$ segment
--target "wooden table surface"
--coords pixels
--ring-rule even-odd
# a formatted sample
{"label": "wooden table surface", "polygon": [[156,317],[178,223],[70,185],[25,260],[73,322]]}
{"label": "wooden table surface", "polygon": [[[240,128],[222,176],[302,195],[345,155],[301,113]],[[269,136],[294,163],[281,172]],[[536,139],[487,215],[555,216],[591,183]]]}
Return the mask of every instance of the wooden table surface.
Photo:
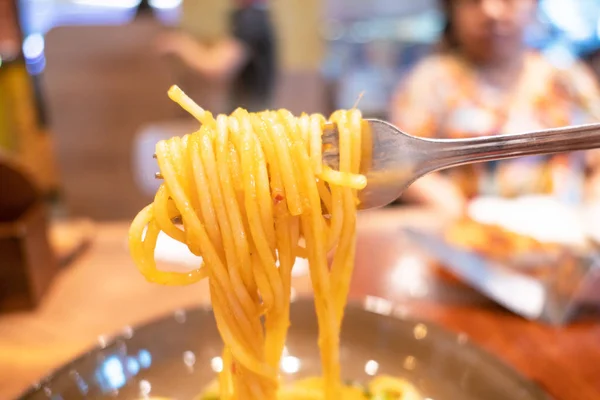
{"label": "wooden table surface", "polygon": [[[561,329],[522,319],[502,309],[471,290],[441,274],[418,250],[410,246],[398,231],[399,227],[408,225],[433,228],[440,222],[439,217],[424,210],[406,209],[387,209],[360,214],[356,269],[350,295],[356,299],[369,295],[385,298],[403,306],[407,313],[436,323],[452,331],[465,333],[475,342],[541,385],[557,400],[600,400],[600,321],[577,322]],[[126,244],[127,222],[98,224],[93,246],[62,272],[40,306],[35,311],[0,315],[0,399],[12,399],[36,380],[96,343],[99,336],[117,333],[126,326],[138,324],[178,308],[206,302],[208,298],[205,283],[181,288],[164,287],[148,283],[140,276],[130,260]],[[298,294],[310,294],[310,283],[307,277],[298,277],[294,283]]]}

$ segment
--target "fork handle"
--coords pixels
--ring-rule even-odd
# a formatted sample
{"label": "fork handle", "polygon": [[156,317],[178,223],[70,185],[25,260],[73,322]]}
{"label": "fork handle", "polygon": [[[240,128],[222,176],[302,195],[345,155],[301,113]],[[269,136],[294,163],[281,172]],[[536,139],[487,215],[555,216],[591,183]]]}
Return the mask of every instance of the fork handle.
{"label": "fork handle", "polygon": [[424,167],[430,171],[438,170],[471,163],[505,159],[531,155],[539,155],[600,148],[600,123],[549,129],[516,134],[491,136],[463,139],[427,139],[435,144],[436,152],[434,157],[428,157],[430,165]]}

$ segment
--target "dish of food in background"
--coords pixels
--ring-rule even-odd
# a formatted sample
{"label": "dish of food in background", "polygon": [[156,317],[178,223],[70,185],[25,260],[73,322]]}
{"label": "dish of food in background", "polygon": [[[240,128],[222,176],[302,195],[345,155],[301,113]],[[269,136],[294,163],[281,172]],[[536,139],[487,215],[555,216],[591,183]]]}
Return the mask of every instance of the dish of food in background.
{"label": "dish of food in background", "polygon": [[585,228],[585,218],[582,214],[582,210],[548,196],[524,196],[519,198],[509,199],[494,197],[479,197],[470,202],[467,212],[467,217],[483,224],[496,225],[514,233],[529,237],[543,244],[552,243],[581,249],[587,246],[588,233]]}
{"label": "dish of food in background", "polygon": [[591,251],[589,234],[584,228],[585,217],[578,211],[548,197],[532,196],[515,199],[504,199],[489,197],[483,197],[476,199],[470,204],[465,217],[447,226],[443,234],[448,243],[461,249],[471,251],[493,261],[497,261],[506,266],[526,270],[530,275],[541,276],[546,274],[548,269],[559,263],[572,262],[577,255]]}
{"label": "dish of food in background", "polygon": [[429,255],[435,266],[460,283],[468,285],[499,304],[528,319],[542,320],[555,324],[562,324],[572,319],[581,306],[600,304],[600,300],[595,294],[600,275],[595,272],[598,262],[593,223],[598,220],[599,213],[594,217],[587,208],[575,208],[559,202],[552,198],[532,196],[514,199],[478,198],[471,203],[464,218],[445,226],[441,232],[426,232],[418,230],[404,230],[410,239]]}
{"label": "dish of food in background", "polygon": [[[449,226],[443,234],[448,243],[466,251],[473,252],[489,260],[498,261],[501,267],[516,269],[533,277],[544,278],[555,276],[557,271],[564,275],[572,271],[577,261],[578,252],[560,244],[556,243],[543,242],[533,237],[517,233],[495,224],[484,224],[469,218],[464,218]],[[559,271],[555,268],[558,263],[562,266]]]}
{"label": "dish of food in background", "polygon": [[472,250],[478,253],[497,260],[503,260],[520,256],[526,256],[537,253],[555,252],[560,245],[553,243],[543,242],[533,237],[515,232],[496,224],[490,224],[482,223],[471,218],[466,217],[450,225],[445,232],[445,236],[448,241],[456,245],[466,249]]}

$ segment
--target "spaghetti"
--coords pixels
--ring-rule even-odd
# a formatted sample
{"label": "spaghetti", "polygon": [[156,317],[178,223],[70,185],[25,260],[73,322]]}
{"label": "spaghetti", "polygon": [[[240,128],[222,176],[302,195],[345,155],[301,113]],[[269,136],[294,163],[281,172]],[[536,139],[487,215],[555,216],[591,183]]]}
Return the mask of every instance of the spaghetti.
{"label": "spaghetti", "polygon": [[[207,277],[216,323],[224,343],[223,358],[225,364],[218,381],[221,399],[313,399],[278,386],[278,368],[288,328],[292,268],[296,257],[308,257],[319,326],[319,342],[323,375],[319,388],[322,399],[340,399],[349,389],[341,384],[339,360],[339,333],[353,268],[357,199],[356,192],[366,186],[366,178],[359,174],[361,147],[361,115],[358,110],[336,111],[329,120],[337,125],[339,136],[339,171],[323,164],[323,129],[327,119],[318,114],[295,116],[285,110],[251,113],[239,108],[231,114],[214,116],[197,105],[174,85],[169,91],[169,96],[202,123],[195,133],[159,142],[156,146],[156,157],[164,182],[157,191],[154,201],[140,212],[131,224],[129,235],[130,250],[137,267],[149,281],[167,285],[189,285]],[[154,250],[160,231],[187,245],[191,252],[202,257],[203,265],[188,274],[158,270],[154,260]],[[333,259],[328,263],[328,252],[335,250]]]}

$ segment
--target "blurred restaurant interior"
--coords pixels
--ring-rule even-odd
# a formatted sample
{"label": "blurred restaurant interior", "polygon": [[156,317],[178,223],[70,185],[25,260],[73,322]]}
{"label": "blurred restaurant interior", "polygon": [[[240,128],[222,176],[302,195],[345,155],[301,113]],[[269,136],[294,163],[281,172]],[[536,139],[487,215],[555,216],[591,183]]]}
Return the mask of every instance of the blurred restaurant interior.
{"label": "blurred restaurant interior", "polygon": [[[161,59],[154,50],[155,35],[166,27],[193,25],[198,37],[212,38],[224,29],[229,2],[198,1],[197,6],[201,11],[186,19],[182,0],[148,0],[147,12],[140,11],[140,0],[94,0],[59,1],[21,0],[19,5],[24,54],[28,71],[35,86],[36,103],[43,118],[48,119],[60,175],[61,193],[70,215],[105,220],[127,218],[149,199],[156,187],[144,169],[144,156],[137,157],[153,125],[183,117],[163,93],[170,84],[177,83],[208,109],[214,109],[201,100],[206,97],[183,69]],[[295,113],[316,111],[327,114],[336,109],[351,107],[361,93],[360,108],[365,115],[386,118],[394,89],[416,62],[429,52],[438,40],[444,21],[436,1],[291,1],[275,1],[272,12],[276,32],[279,69],[273,106],[286,108]],[[600,62],[596,52],[600,47],[600,4],[592,0],[563,1],[541,0],[535,25],[528,30],[526,39],[533,47],[541,49],[552,61],[564,68],[575,58],[585,58],[600,74]]]}
{"label": "blurred restaurant interior", "polygon": [[[127,253],[127,227],[138,211],[152,201],[160,183],[153,155],[157,141],[197,130],[197,123],[168,98],[167,89],[176,83],[201,106],[216,113],[225,110],[221,83],[200,75],[177,59],[159,52],[158,39],[164,32],[187,31],[200,41],[212,42],[226,34],[234,0],[0,0],[0,399],[15,398],[31,384],[96,344],[96,338],[182,308],[208,302],[209,296],[192,288],[164,288],[149,284],[137,274]],[[453,332],[466,332],[479,345],[560,400],[600,400],[600,326],[598,308],[600,229],[589,228],[600,221],[600,202],[591,202],[582,221],[579,212],[545,202],[523,201],[516,211],[497,199],[483,199],[470,210],[484,222],[506,226],[537,238],[521,242],[502,231],[485,232],[467,221],[445,234],[481,254],[494,247],[492,258],[551,249],[542,262],[549,270],[528,265],[524,274],[540,282],[543,300],[529,292],[520,297],[522,287],[511,286],[507,277],[498,287],[508,296],[501,296],[487,284],[492,275],[459,269],[470,260],[465,254],[439,250],[441,244],[418,231],[451,219],[398,203],[359,218],[356,270],[351,293],[356,298],[379,298],[403,305],[402,313],[436,323]],[[438,0],[273,0],[268,2],[274,29],[277,65],[270,108],[327,115],[338,109],[359,108],[366,117],[390,120],[395,91],[416,65],[438,47],[446,19]],[[581,59],[600,81],[600,0],[539,0],[535,17],[525,32],[526,45],[539,51],[557,70],[568,70]],[[167,244],[156,250],[167,264],[192,264],[198,260],[179,253],[179,247]],[[539,241],[576,242],[580,238],[592,247],[571,253],[546,246]],[[299,269],[299,293],[309,286],[307,273]],[[599,182],[591,180],[592,191],[600,193]],[[122,387],[107,380],[107,391]],[[43,398],[69,400],[49,395]]]}
{"label": "blurred restaurant interior", "polygon": [[[60,174],[61,190],[69,214],[105,220],[127,218],[150,198],[156,187],[144,168],[144,156],[138,156],[147,133],[154,132],[153,125],[172,121],[183,116],[164,94],[170,84],[177,83],[207,109],[214,109],[203,103],[201,84],[191,82],[190,73],[161,59],[154,50],[155,36],[164,27],[193,26],[198,37],[215,37],[225,29],[227,11],[233,1],[198,1],[199,12],[189,11],[193,17],[185,18],[182,0],[158,0],[145,3],[135,0],[92,0],[58,1],[23,0],[19,4],[24,56],[35,87],[36,103],[43,118],[48,119]],[[393,90],[412,67],[436,45],[444,21],[436,1],[291,1],[274,2],[272,13],[276,31],[279,68],[273,108],[286,108],[295,113],[316,111],[327,114],[338,108],[351,108],[361,92],[360,109],[367,116],[387,118]],[[564,1],[541,0],[535,25],[530,27],[526,38],[530,45],[541,50],[554,62],[565,69],[573,58],[584,58],[600,73],[600,59],[595,55],[600,47],[600,4],[592,0]]]}

